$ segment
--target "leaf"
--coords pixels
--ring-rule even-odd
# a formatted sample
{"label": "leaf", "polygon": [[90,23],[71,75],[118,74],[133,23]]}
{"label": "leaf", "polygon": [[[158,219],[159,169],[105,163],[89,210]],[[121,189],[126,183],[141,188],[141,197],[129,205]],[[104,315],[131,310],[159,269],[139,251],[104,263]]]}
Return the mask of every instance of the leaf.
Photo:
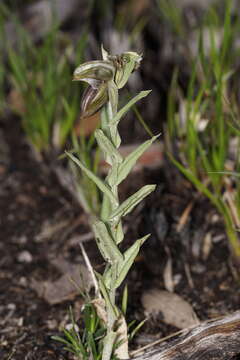
{"label": "leaf", "polygon": [[139,190],[127,199],[117,208],[112,212],[108,220],[110,221],[114,220],[115,217],[121,217],[127,215],[130,211],[131,213],[132,209],[156,188],[156,185],[147,185],[145,186],[144,186]]}
{"label": "leaf", "polygon": [[116,244],[118,244],[122,242],[124,238],[123,227],[122,229],[122,224],[120,221],[116,226],[115,238]]}
{"label": "leaf", "polygon": [[147,91],[142,91],[128,102],[125,106],[122,107],[113,118],[111,122],[117,125],[122,117],[123,116],[124,116],[127,111],[137,102],[141,99],[147,96],[151,91],[152,90],[145,90]]}
{"label": "leaf", "polygon": [[131,341],[139,330],[140,330],[145,323],[148,319],[147,318],[143,320],[130,332],[129,337],[129,341]]}
{"label": "leaf", "polygon": [[112,357],[112,353],[114,344],[116,339],[117,333],[113,331],[111,331],[105,336],[104,340],[104,344],[102,356],[102,360],[110,360]]}
{"label": "leaf", "polygon": [[118,170],[119,164],[115,163],[116,164],[113,164],[106,178],[105,177],[106,184],[107,182],[112,189],[115,184],[116,184],[118,177]]}
{"label": "leaf", "polygon": [[91,301],[91,305],[92,303],[96,311],[98,318],[102,320],[105,325],[107,325],[107,314],[105,304],[105,300],[102,298],[96,298]]}
{"label": "leaf", "polygon": [[202,192],[204,195],[208,197],[217,208],[220,212],[222,212],[221,205],[219,199],[208,189],[206,185],[195,176],[190,170],[186,168],[169,153],[168,152],[168,156],[172,162],[182,173],[189,181],[191,181],[198,191]]}
{"label": "leaf", "polygon": [[102,276],[104,283],[107,288],[110,288],[112,276],[112,268],[110,264],[107,264],[107,265]]}
{"label": "leaf", "polygon": [[93,229],[98,247],[104,259],[112,264],[118,262],[122,263],[123,257],[121,253],[116,244],[110,235],[106,226],[103,221],[96,221],[93,225]]}
{"label": "leaf", "polygon": [[123,291],[122,300],[122,304],[121,308],[122,312],[124,315],[125,317],[127,312],[128,298],[128,288],[127,284],[126,284]]}
{"label": "leaf", "polygon": [[125,278],[137,255],[139,251],[141,246],[146,240],[150,235],[151,234],[148,234],[140,239],[136,240],[134,244],[126,251],[124,255],[124,259],[120,268],[119,274],[117,279],[114,285],[114,289],[115,288],[119,287]]}
{"label": "leaf", "polygon": [[118,344],[119,344],[116,348],[114,354],[117,358],[118,359],[129,359],[128,344],[128,330],[126,320],[123,314],[121,314],[117,321],[116,325],[116,329]]}
{"label": "leaf", "polygon": [[110,165],[123,162],[122,161],[122,158],[120,154],[116,149],[112,143],[105,135],[101,129],[97,129],[95,132],[95,136],[99,146],[104,154],[104,157],[108,160],[106,160]]}
{"label": "leaf", "polygon": [[70,153],[71,152],[66,151],[65,152],[70,159],[79,166],[84,173],[95,183],[102,192],[108,196],[110,200],[116,204],[118,203],[117,200],[111,191],[111,189],[98,177],[90,170],[84,165],[80,162],[80,160]]}
{"label": "leaf", "polygon": [[137,161],[141,156],[152,144],[160,135],[161,134],[158,134],[145,142],[142,144],[135,150],[126,157],[123,162],[119,165],[117,181],[115,185],[119,185],[127,176],[136,163]]}
{"label": "leaf", "polygon": [[96,276],[98,279],[99,286],[102,294],[104,298],[107,310],[107,313],[110,315],[111,319],[116,319],[118,315],[118,312],[116,307],[112,304],[109,294],[109,292],[105,285],[103,278],[99,273],[95,272]]}
{"label": "leaf", "polygon": [[106,221],[108,218],[112,208],[110,200],[105,194],[103,197],[101,209],[100,218],[101,220]]}

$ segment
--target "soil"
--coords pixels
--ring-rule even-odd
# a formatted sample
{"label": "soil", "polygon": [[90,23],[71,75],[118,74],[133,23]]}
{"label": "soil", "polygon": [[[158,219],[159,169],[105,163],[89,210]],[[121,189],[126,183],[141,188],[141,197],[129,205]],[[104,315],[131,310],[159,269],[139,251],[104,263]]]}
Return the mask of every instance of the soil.
{"label": "soil", "polygon": [[[60,277],[59,270],[52,263],[52,259],[62,257],[74,265],[82,261],[78,244],[73,240],[78,236],[84,236],[90,232],[85,215],[77,203],[61,186],[55,175],[33,157],[32,151],[21,131],[19,120],[15,118],[9,123],[5,121],[0,124],[2,133],[9,150],[9,163],[1,163],[0,215],[1,223],[0,262],[0,359],[35,360],[74,359],[50,336],[62,334],[60,330],[68,321],[68,306],[72,305],[78,319],[83,301],[80,295],[63,300],[54,305],[50,304],[33,289],[31,281],[54,280]],[[126,243],[149,232],[153,233],[144,246],[127,279],[130,293],[128,315],[129,320],[135,319],[139,321],[145,318],[144,310],[141,301],[141,296],[152,288],[164,289],[168,285],[163,275],[166,270],[166,263],[171,259],[174,287],[174,291],[191,304],[199,319],[204,320],[226,314],[239,308],[239,280],[235,279],[236,272],[221,219],[206,199],[196,194],[190,184],[180,176],[166,159],[162,168],[142,171],[129,177],[122,189],[122,196],[126,196],[142,184],[157,183],[157,191],[126,220]],[[132,344],[132,348],[146,344],[177,330],[174,326],[166,325],[160,315],[148,320]],[[85,243],[91,260],[97,266],[102,263],[97,254],[95,244],[91,239]],[[183,226],[179,230],[179,219],[192,201],[192,208]],[[48,224],[59,224],[45,236],[41,235]]]}

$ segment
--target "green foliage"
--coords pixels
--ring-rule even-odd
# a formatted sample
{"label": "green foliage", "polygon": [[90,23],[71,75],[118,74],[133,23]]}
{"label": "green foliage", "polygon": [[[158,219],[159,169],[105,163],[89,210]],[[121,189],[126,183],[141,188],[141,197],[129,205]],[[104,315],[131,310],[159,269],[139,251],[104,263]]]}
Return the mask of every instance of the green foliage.
{"label": "green foliage", "polygon": [[177,34],[180,38],[185,36],[185,31],[184,21],[180,8],[175,2],[177,0],[157,0],[157,4],[159,9],[159,13],[162,18],[169,23],[170,26],[175,34]]}
{"label": "green foliage", "polygon": [[100,320],[93,305],[91,303],[85,304],[83,310],[82,309],[83,325],[80,329],[75,321],[71,307],[69,311],[69,315],[71,323],[69,329],[63,329],[64,337],[57,336],[53,336],[52,339],[60,342],[64,345],[64,349],[72,353],[80,359],[83,360],[93,359],[94,360],[100,360],[102,356],[103,345],[102,341],[106,332],[106,329],[103,324]]}
{"label": "green foliage", "polygon": [[[76,61],[82,61],[86,40],[86,34],[82,34],[75,50],[67,40],[62,37],[56,24],[52,29],[38,46],[34,44],[31,37],[24,29],[17,19],[12,19],[15,23],[19,38],[14,50],[10,44],[6,44],[7,52],[7,60],[9,64],[11,84],[23,106],[24,110],[18,111],[22,119],[23,127],[29,139],[37,150],[42,151],[48,151],[52,148],[59,149],[64,145],[67,137],[72,132],[73,124],[79,114],[79,106],[81,91],[71,85],[72,74],[70,60],[72,54],[76,53]],[[64,52],[60,47],[65,46]]]}
{"label": "green foliage", "polygon": [[[168,106],[167,141],[170,159],[195,187],[208,198],[223,216],[227,234],[235,256],[240,257],[240,244],[236,230],[236,223],[233,215],[232,208],[223,195],[228,190],[225,171],[230,154],[230,144],[235,136],[234,131],[229,125],[232,114],[230,107],[235,108],[234,98],[229,91],[229,80],[233,74],[234,54],[234,42],[238,33],[239,24],[231,24],[231,1],[226,1],[225,16],[222,24],[214,8],[210,9],[206,16],[199,37],[198,54],[196,59],[189,59],[192,63],[192,71],[188,86],[186,98],[177,85],[178,70],[174,72],[168,98]],[[215,31],[222,25],[223,30],[221,43],[218,47],[215,40]],[[204,44],[204,30],[208,29],[208,34],[210,41],[210,48],[207,50]],[[240,215],[237,200],[239,196],[238,191],[235,191],[234,206],[238,211],[238,218]],[[170,141],[177,142],[178,155],[174,151]],[[239,160],[237,155],[234,165],[235,169],[239,169]],[[231,95],[231,106],[228,106],[228,99]]]}

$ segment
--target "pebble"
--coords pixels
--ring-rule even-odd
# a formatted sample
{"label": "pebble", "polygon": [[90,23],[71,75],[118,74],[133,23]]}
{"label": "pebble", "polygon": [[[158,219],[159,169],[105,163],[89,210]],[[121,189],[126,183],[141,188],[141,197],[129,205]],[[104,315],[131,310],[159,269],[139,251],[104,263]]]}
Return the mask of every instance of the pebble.
{"label": "pebble", "polygon": [[196,264],[191,266],[191,269],[193,273],[198,274],[202,274],[206,271],[206,267],[203,265],[199,263]]}
{"label": "pebble", "polygon": [[28,240],[26,235],[22,235],[18,237],[15,242],[19,244],[23,245],[27,243],[27,239]]}
{"label": "pebble", "polygon": [[24,287],[26,287],[28,283],[26,277],[22,277],[24,276],[20,277],[19,282],[20,285]]}
{"label": "pebble", "polygon": [[20,317],[17,321],[17,326],[22,327],[23,325],[24,318],[22,317]]}
{"label": "pebble", "polygon": [[12,303],[8,303],[10,304],[7,304],[7,309],[10,310],[14,310],[15,312],[16,308],[16,304]]}
{"label": "pebble", "polygon": [[18,261],[22,263],[31,263],[33,259],[33,258],[30,252],[26,250],[25,250],[21,252],[20,252],[17,258]]}
{"label": "pebble", "polygon": [[58,324],[56,320],[54,319],[49,319],[46,321],[48,329],[52,330],[57,328]]}

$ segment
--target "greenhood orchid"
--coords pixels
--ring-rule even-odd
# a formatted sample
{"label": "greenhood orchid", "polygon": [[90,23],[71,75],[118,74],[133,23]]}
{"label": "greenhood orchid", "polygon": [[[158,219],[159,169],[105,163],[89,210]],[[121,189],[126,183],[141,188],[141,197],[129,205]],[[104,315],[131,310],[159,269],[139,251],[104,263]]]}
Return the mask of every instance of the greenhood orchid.
{"label": "greenhood orchid", "polygon": [[[118,89],[121,89],[126,83],[132,72],[138,68],[143,57],[135,52],[124,52],[123,54],[114,56],[110,55],[102,48],[102,52],[103,60],[98,60],[86,62],[78,66],[74,72],[73,80],[86,82],[90,85],[86,89],[83,95],[81,105],[81,117],[88,117],[94,114],[101,109],[104,104],[108,101],[109,97],[113,97],[113,104],[116,103],[118,99],[114,100],[118,95]],[[117,110],[113,107],[113,113]]]}
{"label": "greenhood orchid", "polygon": [[149,94],[150,90],[142,91],[125,104],[122,108],[118,110],[118,92],[127,82],[131,74],[140,64],[142,57],[134,52],[124,52],[123,54],[114,56],[110,55],[102,48],[102,54],[103,60],[87,62],[78,66],[74,73],[74,80],[86,81],[89,85],[83,95],[81,104],[82,118],[90,117],[101,109],[99,128],[95,130],[95,138],[105,160],[109,165],[108,173],[105,179],[99,177],[73,154],[67,151],[67,155],[98,188],[102,195],[102,199],[99,212],[91,217],[91,224],[98,248],[106,264],[104,272],[100,274],[96,272],[97,281],[101,296],[101,309],[96,308],[103,316],[99,315],[106,328],[106,333],[102,341],[102,360],[110,360],[114,358],[123,360],[129,358],[128,347],[128,333],[126,321],[123,314],[116,304],[116,292],[124,280],[135,259],[148,235],[136,240],[126,251],[122,252],[120,244],[124,239],[124,233],[122,225],[122,218],[132,211],[134,207],[155,189],[155,184],[145,185],[129,197],[120,203],[118,192],[118,186],[125,179],[140,157],[150,146],[157,139],[158,135],[146,141],[124,159],[118,149],[121,143],[121,138],[118,127],[120,121],[135,103]]}

